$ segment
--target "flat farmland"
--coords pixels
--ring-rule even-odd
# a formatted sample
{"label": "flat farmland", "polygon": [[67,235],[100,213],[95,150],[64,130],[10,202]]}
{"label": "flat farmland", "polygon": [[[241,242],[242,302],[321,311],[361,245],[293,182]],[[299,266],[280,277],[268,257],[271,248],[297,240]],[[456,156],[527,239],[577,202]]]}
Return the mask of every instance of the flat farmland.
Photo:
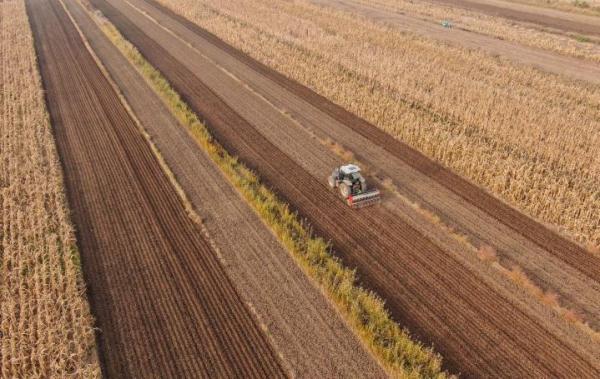
{"label": "flat farmland", "polygon": [[[555,0],[543,6],[536,0],[434,0],[418,3],[402,0],[201,0],[0,0],[0,121],[0,337],[0,377],[194,377],[309,378],[600,377],[600,180],[600,107],[600,24],[593,10]],[[368,208],[352,209],[326,181],[333,168],[350,162],[360,166],[369,186],[379,188],[382,201]]]}
{"label": "flat farmland", "polygon": [[281,377],[285,374],[277,355],[229,280],[211,246],[191,219],[136,124],[85,46],[60,2],[34,1],[27,2],[51,119],[66,175],[67,194],[73,213],[91,305],[100,330],[99,344],[103,359],[103,370],[107,376],[171,376],[238,376]]}
{"label": "flat farmland", "polygon": [[330,131],[337,128],[374,144],[373,154],[358,155],[359,159],[372,156],[392,162],[378,167],[389,172],[408,173],[416,170],[414,183],[422,182],[425,194],[435,191],[431,198],[441,197],[442,204],[453,198],[453,206],[473,212],[499,228],[492,235],[497,236],[508,231],[513,241],[523,237],[572,269],[572,274],[592,285],[598,278],[595,257],[529,218],[524,216],[371,126],[356,119],[305,88],[286,80],[205,32],[153,3],[140,1],[124,2],[94,0],[93,4],[134,44],[151,64],[159,69],[194,110],[206,120],[211,132],[224,147],[250,167],[300,214],[307,218],[319,233],[331,239],[336,253],[349,265],[356,268],[363,282],[383,297],[394,318],[443,354],[450,369],[468,376],[494,376],[499,374],[513,376],[596,376],[599,370],[597,348],[585,349],[581,344],[585,337],[569,330],[563,321],[542,317],[536,308],[518,301],[499,284],[490,282],[444,245],[434,241],[387,205],[364,212],[352,212],[326,187],[321,176],[324,168],[336,163],[335,155],[306,132],[306,125],[317,136],[325,132],[317,125],[326,125]]}
{"label": "flat farmland", "polygon": [[[575,32],[587,35],[593,35],[600,36],[600,22],[597,17],[592,17],[554,10],[544,9],[542,4],[536,4],[538,7],[522,4],[517,1],[513,2],[500,0],[433,0],[436,2],[450,6],[455,6],[480,12],[494,16],[506,18],[516,21],[540,25],[548,28],[571,32]],[[589,5],[580,7],[584,9],[589,7]],[[594,9],[597,13],[598,8]]]}

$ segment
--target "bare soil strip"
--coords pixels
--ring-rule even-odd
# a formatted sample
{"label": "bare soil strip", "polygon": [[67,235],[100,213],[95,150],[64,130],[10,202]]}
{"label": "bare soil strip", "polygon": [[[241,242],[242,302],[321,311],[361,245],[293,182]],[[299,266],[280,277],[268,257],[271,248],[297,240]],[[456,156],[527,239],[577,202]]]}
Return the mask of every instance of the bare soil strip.
{"label": "bare soil strip", "polygon": [[516,21],[530,23],[554,29],[588,35],[600,36],[600,18],[591,16],[580,15],[528,5],[495,0],[430,0],[431,2],[449,5],[477,11],[488,15],[506,18]]}
{"label": "bare soil strip", "polygon": [[[225,102],[280,148],[284,150],[314,176],[320,179],[337,161],[323,154],[323,149],[310,148],[316,141],[300,142],[310,134],[293,131],[299,124],[323,138],[330,138],[353,151],[358,159],[383,176],[391,179],[402,194],[432,211],[478,246],[485,244],[495,247],[500,255],[507,260],[506,265],[519,264],[542,288],[557,292],[566,305],[586,315],[586,319],[597,327],[600,286],[598,280],[598,258],[588,253],[510,207],[399,142],[380,130],[352,115],[311,91],[285,78],[235,50],[186,20],[171,13],[164,13],[142,1],[134,0],[136,5],[151,13],[161,25],[165,25],[194,47],[241,80],[242,84],[236,82],[204,59],[194,58],[186,59],[189,53],[172,50],[190,71],[204,73],[204,82],[221,96]],[[176,45],[177,41],[151,29],[151,23],[138,13],[135,22],[144,22],[145,32],[161,39],[161,44]],[[263,101],[256,100],[252,91],[267,99],[281,114],[273,114],[273,109]],[[297,123],[292,122],[282,114],[287,112]],[[558,245],[551,242],[551,237],[560,240]],[[518,223],[517,229],[512,223],[515,217]],[[564,245],[577,249],[569,251]]]}
{"label": "bare soil strip", "polygon": [[67,7],[89,42],[158,148],[194,207],[198,211],[224,262],[225,269],[232,278],[245,302],[249,303],[294,375],[301,377],[386,377],[385,373],[365,349],[324,296],[310,281],[267,227],[236,191],[217,167],[173,116],[143,78],[94,23],[76,0],[66,0]]}
{"label": "bare soil strip", "polygon": [[84,268],[94,313],[101,331],[99,338],[105,374],[112,377],[176,377],[189,376],[222,377],[227,376],[280,377],[284,376],[276,355],[243,303],[207,241],[202,238],[199,229],[188,217],[179,199],[138,128],[87,50],[74,26],[58,1],[32,1],[28,4],[49,110],[66,176],[69,201],[72,206]]}
{"label": "bare soil strip", "polygon": [[368,5],[350,0],[311,0],[313,3],[349,12],[356,13],[376,21],[386,23],[398,28],[441,41],[462,46],[471,49],[478,49],[507,58],[514,62],[534,67],[553,74],[564,75],[574,79],[586,81],[595,84],[600,84],[600,65],[594,62],[561,55],[553,52],[500,39],[455,28],[451,29],[445,28],[439,24],[383,9],[375,5]]}
{"label": "bare soil strip", "polygon": [[600,367],[596,359],[559,339],[545,328],[539,321],[528,316],[514,305],[512,301],[477,279],[475,275],[413,228],[381,207],[372,208],[365,212],[355,212],[348,208],[318,179],[309,174],[230,107],[197,77],[203,73],[194,73],[187,69],[159,44],[152,40],[123,14],[111,5],[101,0],[93,0],[94,4],[99,7],[130,41],[135,44],[146,58],[165,75],[194,109],[206,119],[212,132],[225,147],[252,168],[302,215],[309,217],[318,232],[331,239],[339,255],[350,265],[356,267],[364,283],[384,297],[391,312],[400,323],[407,326],[425,341],[432,343],[444,355],[447,366],[468,376],[571,376],[594,377],[600,372]]}

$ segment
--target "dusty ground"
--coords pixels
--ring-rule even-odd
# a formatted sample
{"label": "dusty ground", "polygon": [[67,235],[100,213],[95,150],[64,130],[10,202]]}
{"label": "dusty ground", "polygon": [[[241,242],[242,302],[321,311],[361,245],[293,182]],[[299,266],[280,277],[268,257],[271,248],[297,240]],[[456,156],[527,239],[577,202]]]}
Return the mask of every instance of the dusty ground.
{"label": "dusty ground", "polygon": [[[593,62],[565,56],[549,51],[499,39],[481,34],[474,33],[456,28],[449,29],[445,28],[438,23],[427,21],[408,15],[397,13],[372,5],[368,5],[350,0],[312,0],[313,3],[351,12],[355,12],[379,22],[388,23],[399,29],[413,32],[426,37],[472,49],[478,49],[507,58],[515,62],[534,67],[552,73],[562,75],[600,85],[600,64]],[[593,26],[592,30],[599,30],[600,26]]]}
{"label": "dusty ground", "polygon": [[214,251],[188,216],[178,196],[157,161],[145,139],[89,53],[60,3],[32,0],[28,4],[49,111],[65,173],[69,202],[72,207],[85,276],[97,325],[100,329],[99,346],[106,376],[125,377],[237,376],[282,377],[284,373],[275,352],[227,276]]}
{"label": "dusty ground", "polygon": [[104,35],[76,0],[67,0],[66,5],[94,50],[103,63],[154,142],[202,219],[225,265],[225,269],[234,282],[243,299],[258,317],[289,370],[298,377],[384,377],[385,373],[364,348],[320,291],[314,286],[268,229],[234,189],[209,158],[199,148],[183,127],[178,123],[144,80]]}
{"label": "dusty ground", "polygon": [[[483,279],[456,255],[446,252],[416,228],[385,207],[372,208],[367,212],[351,212],[323,183],[323,174],[307,170],[309,165],[324,167],[329,165],[326,147],[322,147],[318,157],[301,154],[306,149],[319,150],[317,142],[309,137],[294,141],[294,128],[301,129],[285,115],[290,114],[305,126],[325,125],[329,128],[342,127],[348,133],[358,133],[362,127],[367,138],[379,144],[379,153],[397,160],[386,167],[416,170],[430,187],[425,192],[434,191],[437,186],[453,188],[445,194],[439,194],[445,202],[459,194],[457,203],[481,202],[476,208],[494,224],[524,223],[528,235],[560,259],[573,260],[576,271],[598,277],[594,269],[586,268],[586,253],[525,217],[520,215],[387,136],[377,133],[372,126],[362,125],[314,94],[310,95],[298,88],[255,64],[191,26],[183,27],[143,2],[135,1],[136,6],[142,7],[167,26],[167,31],[125,3],[94,0],[96,4],[142,52],[150,62],[160,69],[196,110],[206,118],[212,131],[226,148],[253,168],[303,215],[308,216],[318,231],[332,240],[337,251],[346,263],[356,267],[364,283],[384,297],[394,317],[443,353],[450,368],[468,375],[570,375],[593,376],[598,375],[599,365],[596,353],[586,350],[564,332],[559,320],[542,320],[510,294],[502,291]],[[573,258],[560,253],[559,245],[570,249]],[[185,36],[186,44],[171,34],[169,29]],[[201,54],[189,47],[201,44]],[[223,73],[222,66],[227,66],[228,73]],[[304,157],[299,165],[298,154]]]}

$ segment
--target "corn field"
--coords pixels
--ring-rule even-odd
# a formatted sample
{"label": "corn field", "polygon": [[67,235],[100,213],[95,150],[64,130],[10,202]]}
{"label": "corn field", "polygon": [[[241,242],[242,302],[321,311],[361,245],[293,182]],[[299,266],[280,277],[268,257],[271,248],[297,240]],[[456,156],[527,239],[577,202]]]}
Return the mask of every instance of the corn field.
{"label": "corn field", "polygon": [[600,244],[600,153],[600,88],[513,64],[500,58],[424,39],[344,13],[315,6],[305,1],[271,3],[266,0],[221,1],[159,0],[164,4],[271,67],[302,83],[440,162],[525,212],[583,243]]}
{"label": "corn field", "polygon": [[93,322],[86,299],[73,232],[65,199],[61,169],[48,117],[46,113],[31,32],[23,0],[0,2],[0,57],[1,83],[0,100],[1,108],[0,143],[0,310],[0,358],[0,376],[5,378],[58,377],[74,376],[89,378],[101,376],[95,349]]}

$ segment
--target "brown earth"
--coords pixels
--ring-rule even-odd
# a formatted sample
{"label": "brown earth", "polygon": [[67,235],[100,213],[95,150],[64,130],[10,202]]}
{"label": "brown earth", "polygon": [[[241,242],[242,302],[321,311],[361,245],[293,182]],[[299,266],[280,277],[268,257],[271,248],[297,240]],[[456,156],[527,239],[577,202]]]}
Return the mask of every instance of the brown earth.
{"label": "brown earth", "polygon": [[275,353],[242,301],[218,260],[216,254],[187,215],[183,206],[135,123],[85,47],[76,29],[58,1],[31,0],[27,3],[49,110],[65,174],[69,202],[72,207],[84,272],[95,317],[100,330],[99,343],[105,375],[111,377],[234,377],[285,377]]}
{"label": "brown earth", "polygon": [[426,37],[472,49],[480,50],[509,59],[514,62],[527,65],[551,73],[561,75],[595,84],[600,84],[600,65],[594,62],[567,56],[538,48],[523,45],[518,43],[502,40],[489,36],[455,28],[449,29],[445,28],[439,24],[380,8],[375,5],[369,5],[349,0],[310,0],[314,3],[353,13],[357,13],[363,16],[378,22],[384,22],[402,30],[413,32]]}
{"label": "brown earth", "polygon": [[[308,217],[315,229],[333,242],[335,250],[347,264],[356,268],[364,284],[382,296],[395,319],[425,341],[433,344],[444,355],[448,368],[470,376],[523,376],[594,377],[600,373],[600,364],[593,354],[557,336],[547,325],[517,306],[511,297],[496,290],[463,265],[455,256],[443,250],[412,226],[384,207],[376,207],[357,212],[348,208],[325,186],[323,178],[309,173],[292,158],[294,152],[284,151],[266,138],[255,124],[249,122],[223,98],[215,94],[223,88],[209,88],[203,81],[215,81],[210,71],[190,71],[182,61],[198,60],[189,45],[173,40],[167,43],[169,31],[153,27],[134,9],[123,3],[94,0],[94,4],[137,46],[145,57],[166,76],[189,104],[205,119],[216,138],[231,152],[252,168],[302,215]],[[424,174],[446,184],[459,185],[458,191],[465,191],[465,198],[471,191],[481,191],[454,178],[443,169],[410,150],[402,150],[403,158],[407,154]],[[324,112],[333,105],[318,96],[304,94],[306,100]],[[229,49],[231,63],[240,66],[249,60],[214,40],[219,49]],[[254,99],[247,99],[245,114],[262,114],[264,109],[253,109]],[[403,145],[386,135],[382,147],[398,145],[405,149]],[[329,116],[341,120],[345,113],[338,109]],[[350,130],[358,129],[358,123],[351,118],[347,121]],[[365,132],[377,137],[377,130],[367,124]],[[490,209],[497,200],[486,197],[486,209]],[[277,74],[265,73],[267,85]],[[271,123],[279,116],[271,114]],[[214,38],[204,33],[204,38]],[[197,27],[195,33],[202,34]]]}
{"label": "brown earth", "polygon": [[587,35],[600,36],[600,18],[598,17],[581,15],[529,5],[496,0],[430,0],[431,2],[449,5],[479,12],[493,16],[506,18],[516,21],[534,24],[553,29]]}
{"label": "brown earth", "polygon": [[204,152],[198,149],[196,142],[176,120],[143,78],[102,32],[76,0],[66,0],[65,4],[92,48],[105,67],[170,168],[204,223],[228,274],[233,280],[243,300],[252,308],[294,377],[386,377],[385,373],[352,332],[318,288],[314,286],[275,237]]}

